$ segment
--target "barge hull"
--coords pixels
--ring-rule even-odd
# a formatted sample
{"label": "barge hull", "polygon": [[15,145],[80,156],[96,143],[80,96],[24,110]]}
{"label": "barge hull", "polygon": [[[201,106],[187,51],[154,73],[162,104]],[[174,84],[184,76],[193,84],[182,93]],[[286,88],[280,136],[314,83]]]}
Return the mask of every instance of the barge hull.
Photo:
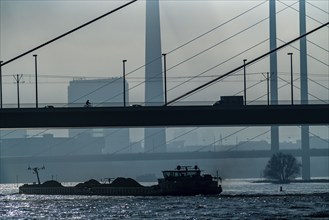
{"label": "barge hull", "polygon": [[155,189],[151,187],[99,187],[87,188],[65,187],[42,187],[32,186],[30,187],[20,187],[19,192],[21,194],[25,194],[48,195],[84,195],[119,196],[154,196],[163,194],[159,189]]}

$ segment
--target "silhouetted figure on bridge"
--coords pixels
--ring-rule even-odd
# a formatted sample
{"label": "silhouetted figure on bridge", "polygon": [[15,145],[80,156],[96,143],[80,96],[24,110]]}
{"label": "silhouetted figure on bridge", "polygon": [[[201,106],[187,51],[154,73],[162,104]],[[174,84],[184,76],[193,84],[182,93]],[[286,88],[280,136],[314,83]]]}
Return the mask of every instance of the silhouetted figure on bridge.
{"label": "silhouetted figure on bridge", "polygon": [[89,100],[87,100],[84,106],[85,107],[91,107],[91,104]]}

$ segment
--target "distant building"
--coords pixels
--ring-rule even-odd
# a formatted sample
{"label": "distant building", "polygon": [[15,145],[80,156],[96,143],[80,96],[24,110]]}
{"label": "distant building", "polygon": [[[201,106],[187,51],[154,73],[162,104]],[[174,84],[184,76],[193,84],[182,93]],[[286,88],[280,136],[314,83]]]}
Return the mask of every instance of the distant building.
{"label": "distant building", "polygon": [[6,157],[24,157],[28,156],[32,157],[45,156],[57,156],[80,155],[90,155],[101,154],[101,151],[104,145],[104,139],[102,138],[92,137],[85,135],[75,138],[59,137],[55,137],[51,134],[45,134],[41,137],[23,138],[19,138],[3,139],[0,149],[1,151],[1,156]]}
{"label": "distant building", "polygon": [[[76,79],[70,82],[68,88],[68,105],[72,107],[83,107],[86,103],[88,99],[91,104],[91,107],[110,106],[123,106],[123,78],[111,78],[109,79],[98,79],[94,80],[80,79]],[[75,137],[78,135],[89,135],[93,137],[104,137],[105,142],[105,146],[102,153],[126,153],[130,152],[130,139],[129,128],[111,129],[98,129],[69,129],[69,137]],[[125,82],[126,94],[126,104],[129,105],[129,89],[128,84],[129,83]]]}
{"label": "distant building", "polygon": [[[91,102],[92,106],[123,106],[123,82],[121,77],[114,77],[116,78],[102,79],[96,79],[92,80],[80,78],[71,80],[68,87],[68,102],[69,106],[76,107],[83,107],[88,99]],[[126,102],[129,103],[128,83],[125,81],[126,95]]]}

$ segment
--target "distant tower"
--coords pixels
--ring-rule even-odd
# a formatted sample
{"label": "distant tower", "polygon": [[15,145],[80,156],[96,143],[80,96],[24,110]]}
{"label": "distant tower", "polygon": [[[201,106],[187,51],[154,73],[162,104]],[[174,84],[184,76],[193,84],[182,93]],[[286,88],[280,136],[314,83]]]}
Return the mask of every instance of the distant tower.
{"label": "distant tower", "polygon": [[[308,104],[308,84],[307,77],[308,79],[307,60],[307,50],[306,37],[302,37],[300,41],[300,71],[301,77],[300,75],[301,91],[301,104]],[[310,158],[309,151],[310,147],[309,140],[309,126],[301,126],[301,137],[302,159],[302,178],[306,180],[310,180]],[[299,0],[299,7],[300,11],[299,15],[300,27],[300,35],[307,33],[306,32],[306,19],[305,0]]]}
{"label": "distant tower", "polygon": [[[275,52],[270,54],[270,86],[271,104],[273,105],[277,105],[278,103],[278,92],[277,71],[277,53]],[[270,20],[270,50],[274,49],[277,47],[276,38],[276,0],[270,0],[269,4]],[[271,129],[271,149],[274,153],[279,151],[279,127],[277,126],[272,126]]]}
{"label": "distant tower", "polygon": [[[161,37],[160,25],[159,4],[159,0],[146,0],[146,41],[145,45],[146,49],[145,54],[145,61],[146,65],[145,70],[145,105],[164,105],[164,97],[162,67]],[[166,133],[164,128],[145,128],[145,139],[144,148],[145,152],[166,152]]]}

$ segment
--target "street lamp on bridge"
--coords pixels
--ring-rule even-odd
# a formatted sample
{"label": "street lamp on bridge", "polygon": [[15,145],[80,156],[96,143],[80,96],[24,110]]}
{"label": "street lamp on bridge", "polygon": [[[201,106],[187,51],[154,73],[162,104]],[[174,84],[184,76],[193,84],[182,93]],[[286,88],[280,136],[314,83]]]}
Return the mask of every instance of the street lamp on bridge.
{"label": "street lamp on bridge", "polygon": [[164,58],[164,91],[165,93],[164,92],[165,98],[165,106],[167,106],[167,80],[166,65],[166,54],[164,54],[166,53],[162,54]]}
{"label": "street lamp on bridge", "polygon": [[244,64],[244,105],[246,105],[246,63],[247,59],[245,59],[243,60]]}
{"label": "street lamp on bridge", "polygon": [[123,62],[123,102],[125,108],[126,106],[126,95],[125,80],[125,63],[128,61],[126,60],[121,61]]}
{"label": "street lamp on bridge", "polygon": [[32,56],[35,58],[35,83],[36,85],[35,84],[36,88],[36,108],[38,108],[38,88],[37,73],[37,55],[36,54]]}
{"label": "street lamp on bridge", "polygon": [[287,55],[290,55],[291,71],[291,105],[293,105],[293,62],[292,57],[293,53],[289,52],[291,53],[287,53]]}

